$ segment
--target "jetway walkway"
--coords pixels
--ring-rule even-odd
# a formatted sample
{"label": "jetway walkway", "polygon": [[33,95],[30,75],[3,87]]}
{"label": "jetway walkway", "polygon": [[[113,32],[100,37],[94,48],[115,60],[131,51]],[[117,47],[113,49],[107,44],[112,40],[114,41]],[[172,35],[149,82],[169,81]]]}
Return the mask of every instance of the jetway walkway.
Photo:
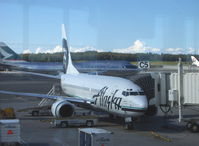
{"label": "jetway walkway", "polygon": [[149,107],[150,109],[151,105],[156,105],[156,107],[160,107],[161,111],[165,114],[165,116],[171,111],[175,109],[175,112],[177,108],[178,114],[178,121],[181,122],[186,122],[188,130],[195,132],[199,131],[199,110],[198,113],[198,117],[193,116],[195,117],[184,118],[188,116],[186,116],[184,111],[189,108],[194,108],[199,106],[199,72],[185,72],[181,63],[181,60],[179,60],[178,68],[178,72],[161,72],[157,73],[151,72],[141,73],[133,76],[129,76],[128,79],[129,79],[141,87],[144,91],[149,101]]}
{"label": "jetway walkway", "polygon": [[186,126],[188,130],[192,131],[193,132],[199,132],[199,111],[198,114],[198,118],[194,117],[189,119],[185,118],[185,113],[182,111],[184,110],[188,107],[192,107],[193,108],[199,105],[199,73],[195,72],[184,72],[183,67],[181,63],[181,60],[179,60],[178,68],[178,72],[171,72],[149,73],[142,73],[133,77],[128,78],[133,81],[137,84],[143,89],[149,100],[149,105],[154,105],[159,106],[163,113],[164,112],[166,116],[169,111],[177,108],[178,112],[178,121],[181,122],[186,122],[187,124]]}

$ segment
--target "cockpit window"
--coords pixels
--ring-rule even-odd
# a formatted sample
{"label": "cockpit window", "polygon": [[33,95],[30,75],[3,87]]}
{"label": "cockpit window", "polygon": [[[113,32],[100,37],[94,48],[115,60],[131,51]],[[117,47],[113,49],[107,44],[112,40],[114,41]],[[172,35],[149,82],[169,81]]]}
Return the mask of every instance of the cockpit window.
{"label": "cockpit window", "polygon": [[135,95],[133,96],[138,95],[145,95],[143,90],[139,91],[134,91],[131,89],[127,89],[127,91],[123,91],[122,94],[122,95],[126,96]]}

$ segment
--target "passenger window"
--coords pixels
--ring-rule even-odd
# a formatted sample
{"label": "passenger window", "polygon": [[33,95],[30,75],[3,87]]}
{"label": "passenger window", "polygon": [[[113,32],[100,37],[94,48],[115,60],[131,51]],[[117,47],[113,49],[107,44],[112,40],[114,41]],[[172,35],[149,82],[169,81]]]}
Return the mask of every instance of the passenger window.
{"label": "passenger window", "polygon": [[122,95],[126,96],[126,92],[124,91],[123,90]]}
{"label": "passenger window", "polygon": [[126,92],[126,96],[129,96],[130,95],[129,92]]}

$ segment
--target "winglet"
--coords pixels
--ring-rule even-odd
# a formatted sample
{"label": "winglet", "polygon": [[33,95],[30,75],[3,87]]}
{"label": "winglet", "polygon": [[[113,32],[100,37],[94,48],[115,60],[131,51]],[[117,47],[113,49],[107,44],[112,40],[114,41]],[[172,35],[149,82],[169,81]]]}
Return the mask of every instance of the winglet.
{"label": "winglet", "polygon": [[63,56],[63,65],[64,73],[67,74],[79,74],[78,70],[74,67],[72,61],[70,51],[67,43],[67,39],[65,29],[64,24],[62,24],[62,47],[64,55]]}

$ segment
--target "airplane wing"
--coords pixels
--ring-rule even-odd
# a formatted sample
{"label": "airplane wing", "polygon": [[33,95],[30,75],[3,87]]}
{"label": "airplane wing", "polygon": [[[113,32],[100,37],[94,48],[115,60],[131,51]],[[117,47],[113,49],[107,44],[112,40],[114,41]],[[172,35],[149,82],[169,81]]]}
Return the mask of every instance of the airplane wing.
{"label": "airplane wing", "polygon": [[[58,75],[54,75],[39,73],[32,72],[20,71],[15,71],[15,73],[19,73],[24,74],[33,75],[37,76],[50,78],[55,79],[61,79],[62,72],[61,74],[61,71]],[[8,72],[5,73],[8,74]]]}
{"label": "airplane wing", "polygon": [[32,72],[20,71],[16,71],[19,73],[25,73],[26,74],[39,76],[44,77],[56,79],[61,79],[61,74],[57,75],[53,75],[38,73]]}
{"label": "airplane wing", "polygon": [[33,97],[44,98],[58,100],[65,100],[72,103],[81,104],[86,104],[90,102],[89,100],[81,99],[83,98],[73,97],[60,96],[54,95],[41,94],[35,93],[28,93],[18,92],[8,91],[0,90],[0,94],[7,94],[12,95],[27,96]]}

